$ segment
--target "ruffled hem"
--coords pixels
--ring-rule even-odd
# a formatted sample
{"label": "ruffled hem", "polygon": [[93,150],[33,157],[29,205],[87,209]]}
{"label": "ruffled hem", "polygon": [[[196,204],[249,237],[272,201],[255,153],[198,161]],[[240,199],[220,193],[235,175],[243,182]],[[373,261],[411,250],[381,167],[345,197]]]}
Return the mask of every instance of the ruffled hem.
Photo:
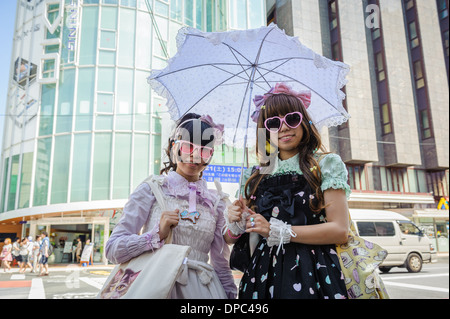
{"label": "ruffled hem", "polygon": [[[221,32],[216,32],[206,33],[194,28],[186,27],[180,29],[176,37],[177,52],[173,57],[168,60],[168,64],[166,68],[162,70],[152,70],[147,80],[148,83],[156,93],[167,100],[167,105],[170,116],[174,120],[178,119],[182,115],[177,104],[170,91],[165,87],[164,82],[160,77],[162,73],[170,73],[172,63],[184,53],[183,48],[189,36],[199,36],[204,38],[215,46],[228,41],[245,41],[249,42],[254,41],[262,30],[269,30],[273,29],[282,34],[286,41],[295,46],[309,59],[312,60],[317,68],[325,69],[330,68],[338,68],[335,89],[338,104],[333,108],[337,108],[337,112],[333,112],[329,116],[314,123],[318,130],[321,130],[323,126],[331,127],[340,125],[346,122],[350,117],[341,104],[346,95],[342,90],[348,81],[346,77],[350,70],[350,66],[342,62],[330,60],[316,53],[302,44],[298,38],[287,35],[284,30],[279,29],[275,24],[272,23],[268,26],[255,29]],[[224,137],[226,144],[242,147],[243,137],[247,129],[255,130],[255,125],[251,122],[248,129],[239,128],[235,136],[231,135],[225,133]],[[249,145],[255,144],[255,138],[252,133],[247,136]]]}
{"label": "ruffled hem", "polygon": [[349,199],[351,192],[350,186],[344,181],[340,180],[334,180],[330,179],[322,182],[321,189],[323,191],[324,191],[331,188],[336,189],[343,189],[345,192],[347,199]]}

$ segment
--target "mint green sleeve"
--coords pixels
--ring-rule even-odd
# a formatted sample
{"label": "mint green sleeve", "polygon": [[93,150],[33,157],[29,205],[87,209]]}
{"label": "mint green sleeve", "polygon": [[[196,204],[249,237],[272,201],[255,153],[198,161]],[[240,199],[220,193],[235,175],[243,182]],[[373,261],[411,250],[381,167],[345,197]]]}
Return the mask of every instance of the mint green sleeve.
{"label": "mint green sleeve", "polygon": [[348,178],[348,172],[346,167],[340,156],[332,153],[328,154],[320,160],[319,164],[321,171],[322,177],[321,190],[324,191],[331,188],[336,189],[343,189],[345,192],[347,199],[348,199],[351,193],[350,187],[347,182]]}
{"label": "mint green sleeve", "polygon": [[[240,185],[240,190],[242,194],[246,194],[244,192],[244,188],[247,181],[250,177],[252,175],[252,171],[253,167],[248,167],[250,168],[245,169],[243,175],[243,179],[241,187]],[[239,191],[237,191],[235,197],[238,198],[239,198]],[[245,195],[242,196],[245,198]]]}

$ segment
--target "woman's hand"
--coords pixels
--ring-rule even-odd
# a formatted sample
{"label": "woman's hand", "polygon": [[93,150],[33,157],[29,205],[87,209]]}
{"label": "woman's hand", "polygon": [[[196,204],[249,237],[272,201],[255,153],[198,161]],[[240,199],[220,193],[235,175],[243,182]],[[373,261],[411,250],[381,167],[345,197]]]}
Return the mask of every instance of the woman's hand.
{"label": "woman's hand", "polygon": [[269,236],[270,228],[270,224],[262,215],[258,214],[257,214],[251,210],[249,210],[250,216],[247,217],[246,230],[246,232],[251,233],[257,233],[262,236],[266,238],[270,237]]}
{"label": "woman's hand", "polygon": [[179,221],[179,210],[177,209],[173,211],[166,211],[162,212],[162,213],[159,226],[159,234],[160,240],[166,239],[168,237],[170,230],[178,225]]}
{"label": "woman's hand", "polygon": [[234,201],[232,204],[227,207],[228,231],[224,236],[225,240],[228,244],[234,244],[243,232],[245,231],[246,217],[249,213],[250,209],[246,205],[246,203],[241,194],[238,200]]}
{"label": "woman's hand", "polygon": [[244,201],[242,195],[239,195],[239,200],[233,201],[232,205],[228,206],[228,221],[229,223],[240,222],[242,219],[244,212],[248,210]]}

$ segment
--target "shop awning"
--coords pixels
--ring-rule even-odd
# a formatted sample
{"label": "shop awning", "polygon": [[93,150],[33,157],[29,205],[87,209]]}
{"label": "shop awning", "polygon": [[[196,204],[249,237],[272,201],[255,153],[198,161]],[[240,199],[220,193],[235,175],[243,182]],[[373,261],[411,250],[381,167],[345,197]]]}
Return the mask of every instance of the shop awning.
{"label": "shop awning", "polygon": [[348,201],[357,202],[372,202],[400,203],[417,204],[435,204],[435,200],[432,194],[428,193],[400,193],[396,192],[376,191],[361,191],[353,190]]}
{"label": "shop awning", "polygon": [[428,209],[427,209],[423,210],[415,210],[413,216],[413,217],[418,218],[430,218],[449,219],[449,210]]}

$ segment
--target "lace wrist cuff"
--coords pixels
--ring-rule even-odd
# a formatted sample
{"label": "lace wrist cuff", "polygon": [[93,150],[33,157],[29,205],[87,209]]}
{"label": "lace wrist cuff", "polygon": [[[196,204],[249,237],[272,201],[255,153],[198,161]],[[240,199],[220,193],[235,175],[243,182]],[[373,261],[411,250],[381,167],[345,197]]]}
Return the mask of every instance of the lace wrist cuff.
{"label": "lace wrist cuff", "polygon": [[295,237],[298,235],[293,232],[291,226],[285,222],[284,223],[280,220],[272,217],[269,222],[270,226],[269,236],[267,239],[267,243],[269,247],[273,246],[278,245],[277,256],[279,251],[283,245],[290,242],[291,237]]}
{"label": "lace wrist cuff", "polygon": [[147,242],[147,250],[152,250],[157,249],[163,246],[164,242],[164,239],[162,242],[159,236],[159,225],[155,225],[155,226],[151,231],[144,234],[144,236]]}
{"label": "lace wrist cuff", "polygon": [[225,215],[226,225],[227,229],[233,234],[237,236],[242,235],[244,232],[245,234],[246,226],[246,222],[248,214],[249,213],[244,213],[240,222],[236,222],[230,223],[228,220],[228,209],[225,210]]}

